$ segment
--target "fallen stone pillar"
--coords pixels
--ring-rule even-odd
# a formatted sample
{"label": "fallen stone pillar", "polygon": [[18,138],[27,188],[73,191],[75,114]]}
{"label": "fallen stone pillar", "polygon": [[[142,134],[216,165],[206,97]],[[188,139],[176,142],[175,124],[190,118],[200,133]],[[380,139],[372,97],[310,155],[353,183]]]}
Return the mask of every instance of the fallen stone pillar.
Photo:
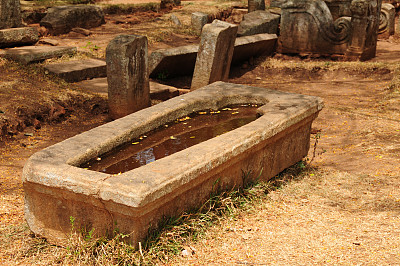
{"label": "fallen stone pillar", "polygon": [[230,68],[238,26],[228,23],[222,21],[214,20],[213,23],[205,25],[202,32],[200,45],[197,55],[195,67],[191,87],[191,91],[207,85],[216,81],[224,81],[228,79]]}
{"label": "fallen stone pillar", "polygon": [[48,59],[60,57],[64,55],[72,55],[76,53],[77,49],[76,47],[49,46],[22,46],[24,47],[11,48],[0,50],[0,56],[7,59],[16,61],[23,64],[27,64],[35,62],[39,62]]}
{"label": "fallen stone pillar", "polygon": [[18,27],[22,26],[22,21],[20,9],[20,1],[18,0],[0,0],[0,29],[2,29]]}
{"label": "fallen stone pillar", "polygon": [[108,84],[108,99],[110,116],[114,119],[116,119],[150,106],[150,97],[148,67],[148,56],[147,39],[145,36],[133,35],[119,35],[110,42],[106,49],[107,76]]}

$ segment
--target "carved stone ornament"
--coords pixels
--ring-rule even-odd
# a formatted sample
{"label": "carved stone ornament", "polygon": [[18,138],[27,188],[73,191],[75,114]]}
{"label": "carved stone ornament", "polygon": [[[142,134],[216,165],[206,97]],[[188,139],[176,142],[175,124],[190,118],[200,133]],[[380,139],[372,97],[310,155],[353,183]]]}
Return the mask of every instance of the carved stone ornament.
{"label": "carved stone ornament", "polygon": [[282,13],[280,30],[281,34],[280,38],[280,50],[284,53],[306,53],[329,54],[344,54],[351,36],[351,26],[350,17],[341,17],[334,21],[328,7],[324,1],[318,0],[291,0],[282,5]]}

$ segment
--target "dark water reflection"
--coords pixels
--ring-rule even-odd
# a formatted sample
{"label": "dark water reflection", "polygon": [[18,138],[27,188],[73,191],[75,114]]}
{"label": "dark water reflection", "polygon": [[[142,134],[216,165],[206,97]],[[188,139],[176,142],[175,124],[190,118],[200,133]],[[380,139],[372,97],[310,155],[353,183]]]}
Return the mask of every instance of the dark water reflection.
{"label": "dark water reflection", "polygon": [[112,174],[122,173],[147,164],[217,136],[240,127],[256,119],[258,106],[254,105],[248,106],[236,106],[223,108],[217,111],[205,111],[197,112],[177,120],[152,131],[141,137],[119,147],[109,152],[82,165],[81,167],[96,171]]}

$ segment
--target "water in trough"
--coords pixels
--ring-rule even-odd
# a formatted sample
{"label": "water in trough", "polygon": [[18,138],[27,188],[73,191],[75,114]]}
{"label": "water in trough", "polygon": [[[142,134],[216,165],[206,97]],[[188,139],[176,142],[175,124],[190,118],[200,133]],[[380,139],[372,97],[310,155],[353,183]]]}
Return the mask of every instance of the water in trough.
{"label": "water in trough", "polygon": [[116,148],[100,157],[95,158],[81,165],[82,168],[112,174],[122,173],[150,163],[184,149],[222,134],[240,127],[255,120],[258,116],[257,111],[258,105],[250,104],[225,107],[218,110],[207,110],[196,112],[184,117],[178,119],[149,132],[142,136]]}

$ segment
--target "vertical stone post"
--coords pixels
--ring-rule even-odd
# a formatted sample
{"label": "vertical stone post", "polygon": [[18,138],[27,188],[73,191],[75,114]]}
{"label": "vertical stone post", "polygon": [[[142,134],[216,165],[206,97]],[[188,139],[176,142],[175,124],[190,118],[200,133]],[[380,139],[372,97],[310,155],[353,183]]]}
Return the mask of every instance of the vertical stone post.
{"label": "vertical stone post", "polygon": [[2,29],[13,28],[22,26],[22,21],[20,9],[20,0],[0,0],[0,29]]}
{"label": "vertical stone post", "polygon": [[377,37],[378,33],[380,10],[382,0],[352,0],[350,8],[352,13],[352,17],[351,21],[352,25],[352,36],[350,41],[350,45],[345,54],[346,58],[352,60],[366,60],[374,57],[376,52]]}
{"label": "vertical stone post", "polygon": [[262,10],[265,11],[265,0],[248,0],[248,13],[258,10]]}
{"label": "vertical stone post", "polygon": [[208,21],[208,14],[207,14],[200,12],[195,12],[191,14],[191,22],[193,30],[198,34],[200,34],[204,25],[206,25]]}
{"label": "vertical stone post", "polygon": [[108,86],[108,99],[110,115],[114,120],[144,108],[150,106],[150,94],[148,68],[148,56],[147,39],[145,36],[133,35],[119,35],[110,42],[106,49],[107,76]]}
{"label": "vertical stone post", "polygon": [[201,40],[198,52],[191,86],[191,91],[207,85],[216,81],[224,81],[228,79],[230,68],[238,26],[233,24],[217,20],[215,20],[211,23],[204,26],[201,36]]}

